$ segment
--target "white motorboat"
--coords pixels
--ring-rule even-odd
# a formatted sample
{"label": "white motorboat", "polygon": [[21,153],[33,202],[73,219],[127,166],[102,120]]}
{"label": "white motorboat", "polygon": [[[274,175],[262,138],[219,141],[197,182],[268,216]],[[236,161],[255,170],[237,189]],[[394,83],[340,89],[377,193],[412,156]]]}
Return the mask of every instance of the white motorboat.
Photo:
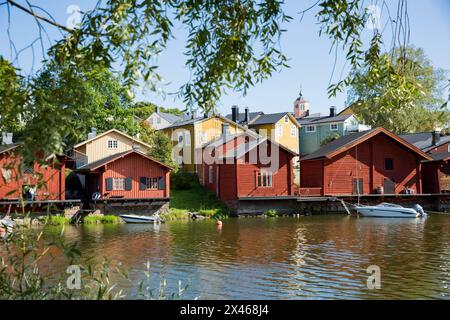
{"label": "white motorboat", "polygon": [[358,213],[362,216],[367,217],[380,217],[403,218],[411,218],[422,217],[427,216],[423,209],[420,205],[416,204],[411,208],[406,208],[397,204],[387,203],[381,203],[374,206],[366,206],[356,205],[355,208]]}
{"label": "white motorboat", "polygon": [[0,228],[6,229],[6,230],[10,232],[14,227],[15,223],[9,218],[2,218],[4,219],[0,219]]}
{"label": "white motorboat", "polygon": [[156,214],[152,216],[128,215],[120,215],[121,218],[127,223],[158,223],[165,222],[159,217],[160,216]]}

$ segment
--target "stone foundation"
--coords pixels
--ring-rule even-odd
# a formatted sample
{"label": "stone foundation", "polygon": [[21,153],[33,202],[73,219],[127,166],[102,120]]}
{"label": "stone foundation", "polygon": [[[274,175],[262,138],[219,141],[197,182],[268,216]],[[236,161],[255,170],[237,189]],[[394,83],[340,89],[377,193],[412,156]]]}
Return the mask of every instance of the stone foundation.
{"label": "stone foundation", "polygon": [[130,214],[147,216],[155,214],[161,214],[169,212],[169,201],[141,201],[131,202],[109,201],[107,202],[99,202],[90,204],[90,209],[93,210],[99,214],[108,215],[113,215]]}

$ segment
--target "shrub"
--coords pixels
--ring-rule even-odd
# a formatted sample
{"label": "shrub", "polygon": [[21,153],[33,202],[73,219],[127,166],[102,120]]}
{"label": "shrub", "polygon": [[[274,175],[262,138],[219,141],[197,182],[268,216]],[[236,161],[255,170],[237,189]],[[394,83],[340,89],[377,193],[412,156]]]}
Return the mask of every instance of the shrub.
{"label": "shrub", "polygon": [[170,183],[172,188],[178,190],[186,190],[191,189],[196,180],[196,178],[194,174],[179,171],[177,172],[173,172],[171,175],[170,179]]}
{"label": "shrub", "polygon": [[61,225],[65,225],[70,223],[71,219],[67,217],[60,215],[49,215],[45,217],[44,217],[42,222],[47,225],[57,226]]}
{"label": "shrub", "polygon": [[273,209],[269,209],[271,210],[267,210],[265,213],[266,216],[269,217],[278,217],[280,215],[277,210]]}
{"label": "shrub", "polygon": [[111,215],[90,215],[92,216],[88,216],[83,219],[83,223],[88,224],[100,224],[98,223],[107,224],[114,224],[121,223],[121,219],[117,216]]}

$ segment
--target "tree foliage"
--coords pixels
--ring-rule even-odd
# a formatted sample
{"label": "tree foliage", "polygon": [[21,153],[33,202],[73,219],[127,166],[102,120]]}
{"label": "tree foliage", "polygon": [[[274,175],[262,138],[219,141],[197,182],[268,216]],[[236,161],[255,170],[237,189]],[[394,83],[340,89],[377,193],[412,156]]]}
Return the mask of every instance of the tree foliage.
{"label": "tree foliage", "polygon": [[1,109],[0,118],[0,132],[19,132],[22,128],[22,122],[29,113],[25,111],[24,107],[26,104],[28,97],[24,80],[19,76],[17,71],[9,61],[0,56],[0,111]]}
{"label": "tree foliage", "polygon": [[443,89],[445,85],[445,72],[433,66],[422,49],[410,48],[398,48],[389,53],[379,54],[375,62],[367,63],[353,74],[354,79],[352,83],[348,101],[352,106],[352,111],[367,124],[373,126],[380,126],[397,133],[407,132],[426,131],[432,130],[437,126],[441,127],[446,125],[449,119],[449,114],[443,96]]}

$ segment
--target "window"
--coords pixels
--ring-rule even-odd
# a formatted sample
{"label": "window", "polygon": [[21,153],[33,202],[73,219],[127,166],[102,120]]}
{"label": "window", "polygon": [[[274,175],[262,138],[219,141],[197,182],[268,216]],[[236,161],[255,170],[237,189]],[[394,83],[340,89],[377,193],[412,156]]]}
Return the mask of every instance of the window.
{"label": "window", "polygon": [[206,131],[202,131],[200,137],[200,143],[206,143],[207,141],[207,135]]}
{"label": "window", "polygon": [[185,134],[185,144],[188,145],[186,146],[191,145],[191,138],[190,131],[186,131]]}
{"label": "window", "polygon": [[36,173],[34,171],[34,165],[33,163],[29,163],[23,166],[23,173],[26,174],[32,174]]}
{"label": "window", "polygon": [[391,158],[385,158],[385,170],[394,170],[394,166],[393,159]]}
{"label": "window", "polygon": [[113,178],[113,183],[112,190],[125,190],[125,178]]}
{"label": "window", "polygon": [[159,124],[161,123],[161,118],[157,117],[159,118],[156,118],[156,123]]}
{"label": "window", "polygon": [[272,187],[273,185],[273,175],[271,172],[267,172],[261,171],[257,173],[257,183],[258,187]]}
{"label": "window", "polygon": [[165,188],[165,178],[163,177],[140,177],[140,190],[164,190]]}
{"label": "window", "polygon": [[356,179],[358,178],[353,178],[353,194],[357,194],[359,195],[363,194],[363,180],[362,178]]}
{"label": "window", "polygon": [[276,136],[280,137],[281,136],[283,135],[283,129],[282,125],[278,125],[280,124],[276,125],[275,132],[276,130]]}
{"label": "window", "polygon": [[183,133],[182,132],[178,132],[178,143],[182,143],[183,141]]}
{"label": "window", "polygon": [[148,189],[158,189],[158,178],[156,177],[146,177],[145,180],[145,188]]}
{"label": "window", "polygon": [[309,125],[308,127],[307,125],[305,129],[307,133],[317,132],[316,131],[316,126],[314,125]]}
{"label": "window", "polygon": [[109,140],[108,139],[107,144],[108,149],[117,149],[118,147],[118,141],[116,140]]}
{"label": "window", "polygon": [[337,131],[338,129],[338,124],[334,123],[332,124],[330,124],[330,130],[333,131]]}
{"label": "window", "polygon": [[450,151],[450,145],[448,145],[447,150],[449,153]]}
{"label": "window", "polygon": [[293,125],[292,127],[291,125],[291,135],[292,137],[296,137],[297,133],[297,127]]}
{"label": "window", "polygon": [[290,118],[286,115],[284,118],[286,124],[287,122],[288,124],[289,119]]}
{"label": "window", "polygon": [[209,173],[208,182],[211,183],[213,182],[213,167],[211,166],[209,166]]}

